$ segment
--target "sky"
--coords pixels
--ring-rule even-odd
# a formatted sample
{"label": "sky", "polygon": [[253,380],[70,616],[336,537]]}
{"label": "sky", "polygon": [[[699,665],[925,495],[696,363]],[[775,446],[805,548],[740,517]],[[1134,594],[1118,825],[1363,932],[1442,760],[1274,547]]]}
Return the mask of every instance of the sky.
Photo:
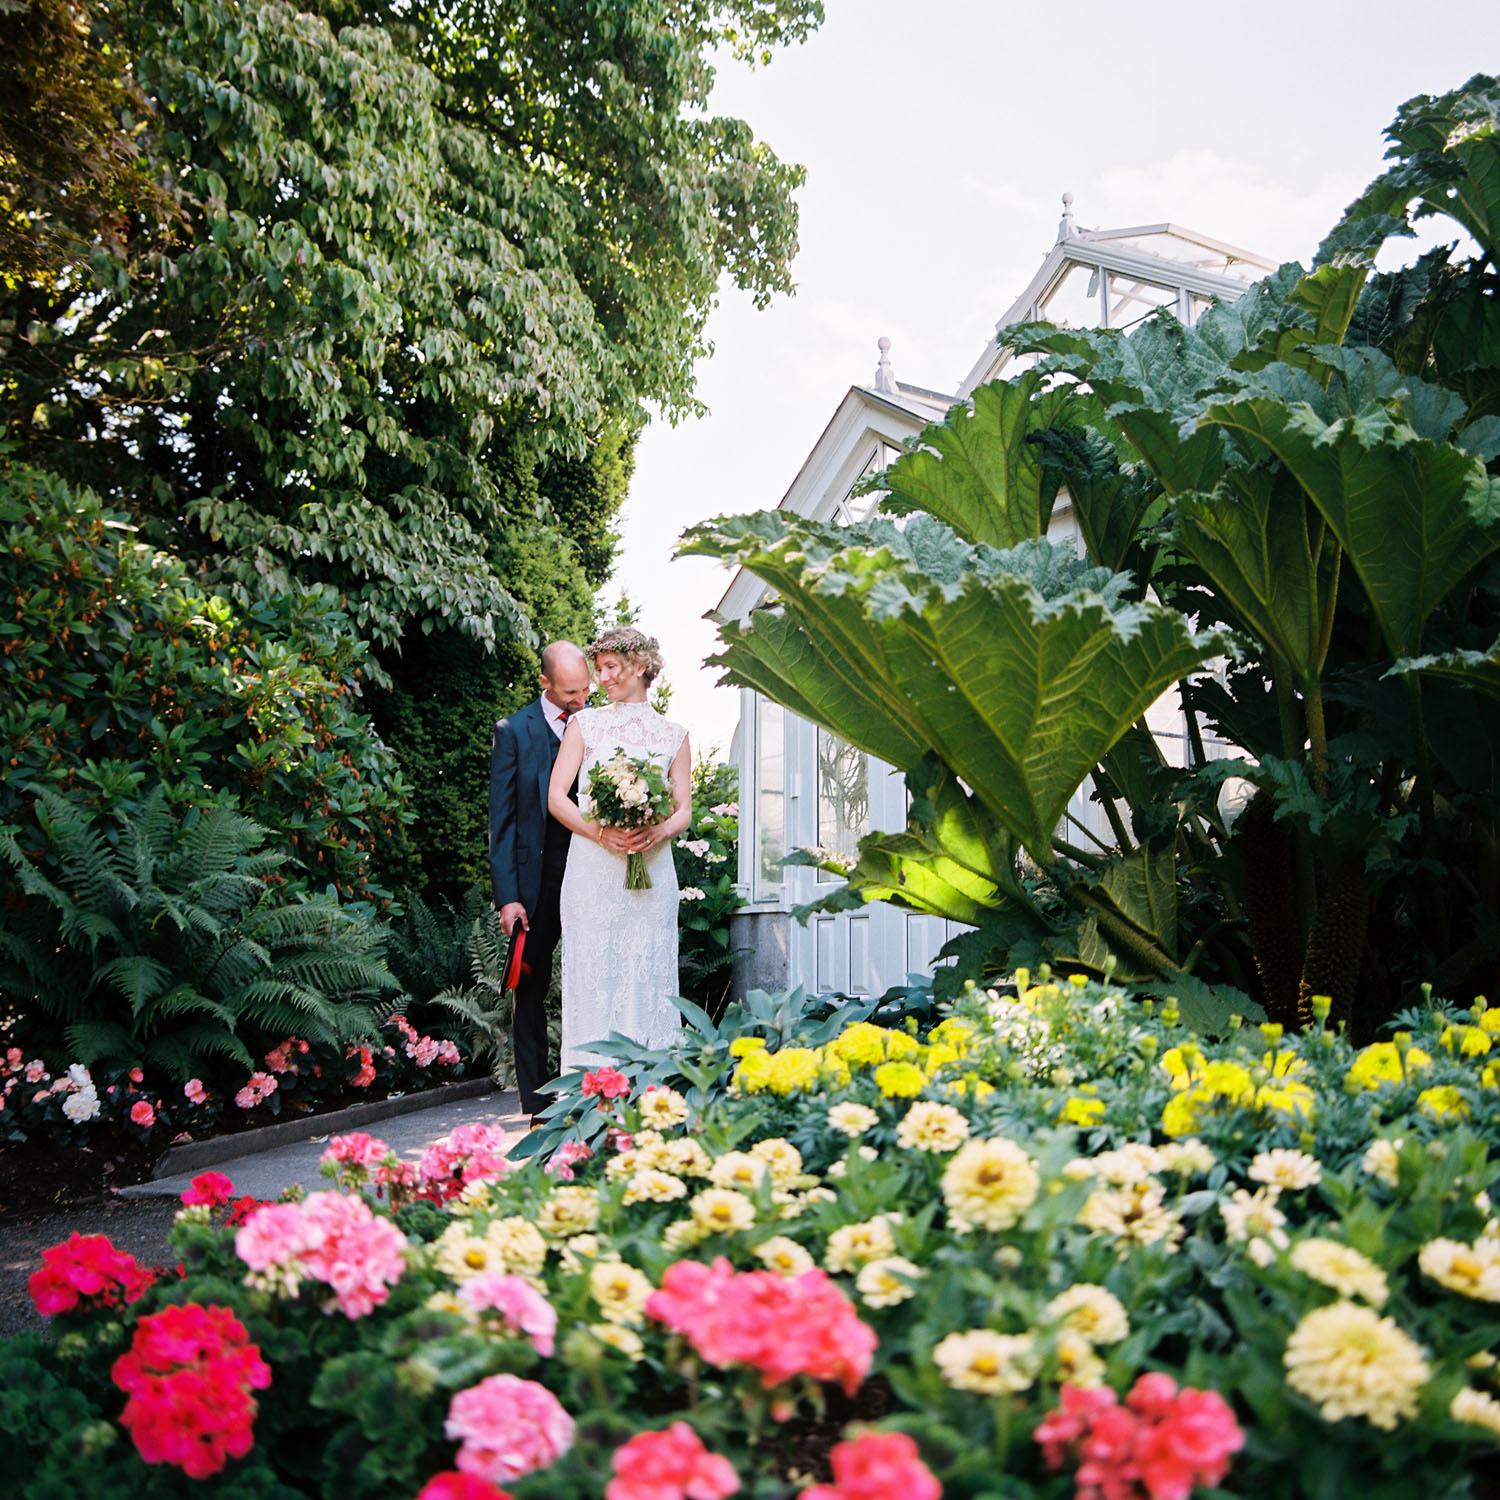
{"label": "sky", "polygon": [[780,158],[804,164],[795,294],[758,313],[747,295],[727,287],[707,327],[714,352],[697,367],[698,393],[710,415],[674,426],[656,420],[640,438],[614,583],[641,609],[640,623],[661,640],[672,690],[670,715],[688,725],[696,751],[729,752],[739,701],[702,662],[718,648],[715,629],[701,617],[718,604],[731,574],[712,560],[672,556],[684,529],[711,516],[776,507],[849,386],[871,384],[884,334],[898,380],[952,392],[1055,241],[1063,191],[1071,191],[1080,228],[1114,228],[1171,221],[1275,259],[1307,261],[1348,202],[1382,169],[1383,129],[1408,97],[1451,90],[1479,71],[1500,72],[1500,6],[1493,0],[1306,0],[1217,7],[1166,0],[1017,5],[1009,0],[826,0],[827,20],[808,42],[754,71],[725,59],[714,88],[712,112],[743,117]]}

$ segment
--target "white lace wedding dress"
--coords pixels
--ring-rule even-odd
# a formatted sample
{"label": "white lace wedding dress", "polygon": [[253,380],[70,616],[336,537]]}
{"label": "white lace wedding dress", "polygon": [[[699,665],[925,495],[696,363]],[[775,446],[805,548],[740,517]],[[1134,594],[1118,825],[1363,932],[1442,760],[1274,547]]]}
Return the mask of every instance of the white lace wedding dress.
{"label": "white lace wedding dress", "polygon": [[[618,1031],[648,1050],[670,1045],[680,1029],[680,1014],[666,998],[678,992],[678,888],[670,841],[645,856],[652,887],[638,892],[625,889],[626,859],[589,837],[573,835],[561,895],[562,959],[561,1070],[598,1066],[608,1060],[589,1051],[588,1045]],[[625,703],[581,711],[574,719],[583,733],[584,753],[577,782],[580,810],[591,817],[588,789],[590,767],[622,750],[631,757],[650,756],[666,773],[684,740],[686,728],[662,717],[646,703]]]}

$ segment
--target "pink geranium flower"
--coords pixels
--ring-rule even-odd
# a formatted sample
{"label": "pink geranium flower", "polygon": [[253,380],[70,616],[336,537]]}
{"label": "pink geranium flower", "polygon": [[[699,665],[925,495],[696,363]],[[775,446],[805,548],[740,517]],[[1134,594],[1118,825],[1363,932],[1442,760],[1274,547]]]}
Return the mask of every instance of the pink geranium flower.
{"label": "pink geranium flower", "polygon": [[509,1493],[499,1489],[488,1481],[477,1476],[456,1471],[446,1471],[433,1476],[417,1495],[416,1500],[511,1500]]}
{"label": "pink geranium flower", "polygon": [[332,1137],[320,1160],[325,1163],[345,1164],[359,1167],[369,1170],[378,1165],[391,1149],[386,1142],[363,1132],[352,1132]]}
{"label": "pink geranium flower", "polygon": [[798,1500],[897,1500],[940,1500],[941,1484],[921,1459],[916,1443],[905,1433],[866,1432],[836,1445],[831,1453],[834,1485],[818,1485],[803,1490]]}
{"label": "pink geranium flower", "polygon": [[553,1394],[540,1384],[508,1374],[497,1374],[453,1396],[445,1426],[445,1435],[462,1443],[455,1461],[458,1469],[499,1483],[549,1466],[571,1447],[575,1423]]}
{"label": "pink geranium flower", "polygon": [[233,1198],[234,1191],[231,1179],[223,1173],[211,1171],[195,1175],[189,1188],[182,1193],[181,1200],[187,1206],[205,1205],[211,1208],[227,1203]]}
{"label": "pink geranium flower", "polygon": [[605,1500],[722,1500],[740,1490],[740,1481],[732,1465],[723,1456],[710,1453],[687,1422],[677,1420],[668,1430],[637,1433],[612,1455],[613,1478],[605,1488]]}
{"label": "pink geranium flower", "polygon": [[498,1313],[508,1332],[514,1336],[526,1335],[539,1355],[550,1357],[554,1350],[554,1337],[558,1319],[556,1311],[541,1293],[520,1275],[497,1272],[483,1272],[466,1280],[458,1290],[458,1298],[474,1312],[492,1311]]}
{"label": "pink geranium flower", "polygon": [[585,1072],[581,1086],[581,1091],[585,1097],[597,1096],[604,1100],[610,1100],[629,1093],[630,1085],[628,1078],[622,1073],[612,1067],[605,1066],[595,1070]]}

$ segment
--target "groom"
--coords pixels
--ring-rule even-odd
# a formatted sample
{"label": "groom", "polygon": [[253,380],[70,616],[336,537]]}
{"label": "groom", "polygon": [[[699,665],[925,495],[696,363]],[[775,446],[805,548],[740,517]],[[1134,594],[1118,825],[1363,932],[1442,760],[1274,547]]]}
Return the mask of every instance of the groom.
{"label": "groom", "polygon": [[559,903],[570,835],[547,811],[548,782],[568,717],[585,707],[592,685],[585,654],[571,642],[555,641],[542,652],[539,679],[541,696],[495,726],[491,757],[489,843],[493,899],[507,938],[518,923],[527,931],[524,959],[526,969],[513,995],[513,1050],[522,1111],[536,1117],[551,1101],[540,1089],[549,1076],[545,1005],[560,928]]}

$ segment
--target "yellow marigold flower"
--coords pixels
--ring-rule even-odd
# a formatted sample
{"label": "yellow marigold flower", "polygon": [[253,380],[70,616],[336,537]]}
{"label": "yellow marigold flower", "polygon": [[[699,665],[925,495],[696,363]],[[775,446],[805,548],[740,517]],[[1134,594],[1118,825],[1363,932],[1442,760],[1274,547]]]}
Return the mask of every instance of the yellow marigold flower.
{"label": "yellow marigold flower", "polygon": [[908,1032],[892,1029],[885,1029],[884,1034],[887,1059],[913,1058],[921,1052],[921,1045]]}
{"label": "yellow marigold flower", "polygon": [[862,1021],[847,1027],[826,1046],[830,1056],[856,1067],[872,1066],[885,1060],[887,1056],[887,1039],[893,1034],[884,1028]]}
{"label": "yellow marigold flower", "polygon": [[960,1097],[971,1096],[977,1101],[994,1092],[994,1085],[976,1075],[970,1075],[943,1080],[940,1086],[948,1092]]}
{"label": "yellow marigold flower", "polygon": [[945,1203],[954,1226],[975,1227],[998,1231],[1013,1227],[1037,1199],[1041,1183],[1036,1169],[1024,1150],[1004,1136],[968,1141],[949,1162],[940,1181]]}
{"label": "yellow marigold flower", "polygon": [[864,1105],[852,1102],[842,1102],[831,1107],[827,1114],[827,1122],[831,1128],[851,1138],[857,1138],[878,1123],[879,1117],[875,1111]]}
{"label": "yellow marigold flower", "polygon": [[823,1262],[825,1268],[835,1274],[853,1271],[872,1261],[894,1255],[896,1248],[889,1221],[885,1215],[878,1215],[869,1220],[842,1226],[831,1233],[826,1244]]}
{"label": "yellow marigold flower", "polygon": [[503,1269],[524,1276],[536,1276],[540,1273],[545,1263],[548,1248],[546,1242],[534,1224],[523,1216],[515,1215],[492,1221],[486,1229],[485,1240],[497,1248],[505,1262]]}
{"label": "yellow marigold flower", "polygon": [[973,1026],[968,1022],[956,1017],[948,1017],[933,1028],[929,1036],[930,1042],[955,1048],[961,1056],[967,1049],[975,1034]]}
{"label": "yellow marigold flower", "polygon": [[1159,1170],[1173,1172],[1182,1176],[1207,1175],[1217,1163],[1217,1159],[1211,1149],[1195,1136],[1184,1140],[1175,1140],[1157,1148],[1160,1165]]}
{"label": "yellow marigold flower", "polygon": [[1431,1374],[1421,1348],[1390,1318],[1383,1318],[1370,1308],[1342,1300],[1306,1314],[1291,1334],[1284,1355],[1288,1386],[1318,1405],[1323,1420],[1333,1422],[1360,1416],[1383,1430],[1393,1430],[1399,1420],[1416,1415],[1420,1390]]}
{"label": "yellow marigold flower", "polygon": [[708,1188],[696,1195],[689,1203],[694,1224],[711,1233],[734,1233],[753,1227],[755,1220],[755,1208],[753,1202],[741,1192],[726,1188]]}
{"label": "yellow marigold flower", "polygon": [[1321,1179],[1321,1167],[1317,1159],[1304,1152],[1281,1148],[1259,1153],[1253,1158],[1248,1173],[1251,1180],[1291,1191],[1302,1190],[1317,1184]]}
{"label": "yellow marigold flower", "polygon": [[786,1236],[775,1235],[755,1247],[753,1253],[767,1268],[784,1276],[794,1276],[814,1267],[815,1263],[811,1255],[805,1248]]}
{"label": "yellow marigold flower", "polygon": [[1279,1087],[1263,1086],[1255,1093],[1255,1103],[1257,1108],[1287,1122],[1307,1125],[1312,1122],[1316,1100],[1312,1090],[1304,1084],[1294,1080]]}
{"label": "yellow marigold flower", "polygon": [[1479,1027],[1484,1031],[1492,1035],[1500,1035],[1500,1007],[1490,1006],[1484,1010],[1479,1019]]}
{"label": "yellow marigold flower", "polygon": [[1470,1110],[1469,1105],[1455,1086],[1445,1085],[1427,1088],[1419,1093],[1417,1103],[1420,1110],[1439,1123],[1458,1122],[1469,1118]]}
{"label": "yellow marigold flower", "polygon": [[1481,1056],[1491,1052],[1492,1042],[1489,1033],[1481,1027],[1458,1026],[1448,1025],[1441,1036],[1441,1045],[1451,1054],[1457,1053],[1461,1056]]}
{"label": "yellow marigold flower", "polygon": [[914,1283],[925,1274],[913,1262],[898,1256],[889,1256],[870,1261],[860,1268],[855,1279],[855,1289],[861,1300],[869,1307],[880,1308],[897,1305],[915,1295],[916,1288]]}
{"label": "yellow marigold flower", "polygon": [[597,1262],[589,1272],[588,1283],[590,1293],[607,1322],[639,1327],[644,1321],[646,1303],[654,1288],[650,1279],[637,1269],[617,1259]]}
{"label": "yellow marigold flower", "polygon": [[1238,1102],[1244,1102],[1253,1096],[1253,1085],[1249,1070],[1241,1063],[1226,1058],[1207,1062],[1202,1069],[1202,1085],[1216,1095]]}
{"label": "yellow marigold flower", "polygon": [[778,1137],[760,1141],[751,1146],[749,1155],[768,1167],[774,1186],[785,1189],[792,1187],[803,1174],[803,1161],[800,1153],[789,1141]]}
{"label": "yellow marigold flower", "polygon": [[1489,1063],[1483,1069],[1481,1075],[1481,1085],[1488,1088],[1500,1087],[1500,1068],[1494,1063]]}
{"label": "yellow marigold flower", "polygon": [[708,1176],[715,1187],[736,1189],[742,1192],[753,1192],[769,1172],[768,1164],[762,1159],[745,1152],[731,1151],[714,1161]]}
{"label": "yellow marigold flower", "polygon": [[1262,1059],[1262,1066],[1271,1077],[1299,1078],[1307,1072],[1308,1066],[1307,1061],[1293,1052],[1280,1051],[1265,1053]]}
{"label": "yellow marigold flower", "polygon": [[774,1093],[783,1097],[794,1093],[815,1090],[819,1081],[819,1053],[809,1048],[786,1048],[772,1055],[770,1059],[770,1070],[766,1086]]}
{"label": "yellow marigold flower", "polygon": [[1126,1337],[1129,1331],[1128,1315],[1120,1301],[1104,1287],[1088,1283],[1077,1283],[1049,1301],[1044,1309],[1044,1316],[1094,1345],[1115,1343]]}
{"label": "yellow marigold flower", "polygon": [[910,1107],[898,1126],[897,1141],[904,1148],[940,1153],[956,1150],[971,1133],[967,1119],[953,1106],[932,1101],[918,1101]]}
{"label": "yellow marigold flower", "polygon": [[1126,1188],[1097,1190],[1084,1202],[1077,1221],[1095,1232],[1108,1235],[1119,1241],[1121,1252],[1131,1243],[1146,1245],[1159,1244],[1169,1253],[1175,1252],[1186,1231],[1177,1214],[1164,1206],[1164,1189],[1153,1180]]}
{"label": "yellow marigold flower", "polygon": [[1404,1141],[1378,1138],[1368,1146],[1361,1159],[1360,1169],[1364,1174],[1372,1176],[1389,1188],[1397,1187],[1399,1178],[1399,1151]]}
{"label": "yellow marigold flower", "polygon": [[1173,1138],[1191,1134],[1197,1131],[1212,1108],[1214,1097],[1210,1091],[1197,1086],[1177,1092],[1164,1106],[1161,1121],[1162,1132]]}
{"label": "yellow marigold flower", "polygon": [[1488,1394],[1470,1387],[1466,1387],[1457,1392],[1450,1403],[1449,1415],[1456,1422],[1485,1429],[1500,1442],[1500,1401]]}
{"label": "yellow marigold flower", "polygon": [[941,1043],[935,1043],[921,1049],[921,1064],[930,1077],[937,1075],[944,1068],[960,1060],[961,1054],[955,1047]]}
{"label": "yellow marigold flower", "polygon": [[763,1037],[746,1035],[735,1038],[730,1044],[730,1055],[738,1059],[744,1057],[757,1050],[762,1050],[766,1048],[766,1041]]}
{"label": "yellow marigold flower", "polygon": [[670,1128],[686,1121],[688,1114],[687,1102],[680,1093],[664,1085],[654,1084],[647,1088],[637,1101],[643,1123],[659,1129]]}
{"label": "yellow marigold flower", "polygon": [[1004,1335],[984,1328],[949,1334],[934,1348],[932,1357],[945,1383],[957,1389],[992,1395],[1023,1392],[1035,1382],[1038,1365],[1030,1334]]}
{"label": "yellow marigold flower", "polygon": [[1358,1297],[1376,1308],[1383,1307],[1388,1297],[1388,1282],[1384,1271],[1358,1251],[1340,1242],[1320,1237],[1312,1237],[1297,1244],[1287,1259],[1295,1269],[1346,1297]]}
{"label": "yellow marigold flower", "polygon": [[1484,1235],[1470,1245],[1449,1239],[1435,1239],[1424,1244],[1419,1252],[1418,1263],[1423,1274],[1450,1290],[1476,1300],[1500,1302],[1500,1241]]}
{"label": "yellow marigold flower", "polygon": [[686,1184],[679,1178],[667,1172],[652,1168],[646,1168],[637,1172],[628,1180],[621,1202],[628,1205],[643,1202],[667,1203],[685,1197],[687,1193]]}
{"label": "yellow marigold flower", "polygon": [[1410,1073],[1424,1069],[1432,1064],[1430,1056],[1421,1049],[1413,1046],[1407,1052],[1404,1069],[1398,1048],[1394,1042],[1376,1042],[1368,1045],[1360,1051],[1345,1076],[1345,1089],[1351,1092],[1377,1089],[1388,1083],[1401,1084]]}
{"label": "yellow marigold flower", "polygon": [[644,1345],[638,1334],[622,1324],[605,1322],[588,1325],[590,1333],[603,1344],[622,1354],[633,1363],[644,1357]]}
{"label": "yellow marigold flower", "polygon": [[1161,1057],[1158,1066],[1167,1073],[1173,1090],[1187,1089],[1192,1080],[1193,1068],[1203,1059],[1195,1050],[1174,1045]]}
{"label": "yellow marigold flower", "polygon": [[884,1097],[913,1097],[922,1091],[927,1082],[925,1074],[913,1063],[901,1061],[885,1062],[876,1068],[873,1075],[875,1083]]}
{"label": "yellow marigold flower", "polygon": [[1059,1115],[1059,1122],[1084,1127],[1097,1123],[1106,1113],[1106,1105],[1099,1098],[1073,1095],[1065,1102]]}
{"label": "yellow marigold flower", "polygon": [[732,1079],[731,1089],[748,1094],[760,1093],[768,1088],[773,1070],[773,1057],[762,1047],[747,1052],[740,1059]]}
{"label": "yellow marigold flower", "polygon": [[543,1234],[552,1238],[565,1238],[592,1230],[598,1222],[599,1212],[597,1196],[592,1188],[577,1186],[562,1186],[555,1189],[541,1205],[536,1215],[536,1226]]}
{"label": "yellow marigold flower", "polygon": [[667,1226],[662,1235],[663,1248],[675,1254],[694,1249],[713,1232],[693,1219],[675,1221]]}

